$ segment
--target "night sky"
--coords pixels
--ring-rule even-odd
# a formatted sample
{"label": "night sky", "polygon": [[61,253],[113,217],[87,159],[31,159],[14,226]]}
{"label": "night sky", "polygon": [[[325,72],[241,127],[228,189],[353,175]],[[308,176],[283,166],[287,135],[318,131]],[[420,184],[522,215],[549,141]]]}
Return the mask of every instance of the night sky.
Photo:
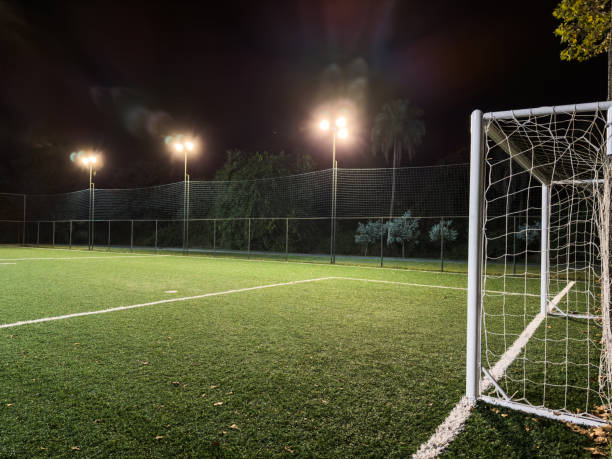
{"label": "night sky", "polygon": [[71,151],[93,147],[104,152],[104,165],[95,180],[98,188],[123,188],[182,180],[182,160],[168,152],[162,138],[172,132],[192,133],[201,139],[201,151],[191,160],[190,171],[193,179],[210,179],[225,159],[227,149],[284,151],[296,155],[311,154],[318,168],[330,168],[330,141],[311,129],[318,109],[326,101],[342,98],[354,104],[351,141],[338,147],[339,167],[385,167],[383,160],[370,155],[369,133],[373,117],[386,100],[407,97],[424,110],[427,133],[413,166],[468,161],[469,115],[473,109],[494,110],[604,100],[606,96],[606,62],[603,56],[584,64],[559,61],[560,43],[553,33],[556,23],[552,15],[556,1],[517,0],[512,2],[423,0],[384,1],[324,0],[228,2],[174,2],[105,1],[0,2],[0,191],[27,192],[56,192],[87,188],[87,175],[69,160]]}

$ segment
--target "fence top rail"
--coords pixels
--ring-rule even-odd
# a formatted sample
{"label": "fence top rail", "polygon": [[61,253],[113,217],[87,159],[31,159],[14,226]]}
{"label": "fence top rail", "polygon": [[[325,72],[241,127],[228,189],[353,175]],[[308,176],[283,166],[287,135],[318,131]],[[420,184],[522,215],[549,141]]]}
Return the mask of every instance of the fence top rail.
{"label": "fence top rail", "polygon": [[[235,218],[227,217],[223,218],[199,218],[189,219],[188,222],[209,221],[236,221],[259,220],[329,220],[333,217],[233,217]],[[441,215],[439,216],[429,216],[425,217],[413,216],[408,217],[400,216],[393,217],[385,216],[364,216],[336,217],[336,220],[363,220],[368,219],[373,220],[420,219],[426,220],[437,219],[468,218],[468,215]],[[98,219],[100,220],[93,219],[94,223],[131,222],[175,222],[179,223],[185,221],[182,219]],[[91,220],[86,219],[63,219],[59,220],[26,220],[25,223],[86,223]],[[0,222],[8,222],[23,223],[23,220],[0,220]]]}
{"label": "fence top rail", "polygon": [[599,111],[607,110],[612,107],[612,101],[604,101],[600,102],[552,106],[547,106],[515,110],[511,110],[483,113],[483,120],[498,120],[520,118],[542,115],[564,114],[575,113]]}

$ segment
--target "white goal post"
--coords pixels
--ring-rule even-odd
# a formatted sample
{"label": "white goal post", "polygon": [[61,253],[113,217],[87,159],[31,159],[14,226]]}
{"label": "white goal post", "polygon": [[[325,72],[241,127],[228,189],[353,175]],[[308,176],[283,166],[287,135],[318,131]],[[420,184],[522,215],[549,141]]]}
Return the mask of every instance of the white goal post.
{"label": "white goal post", "polygon": [[609,410],[612,381],[612,332],[610,328],[610,211],[612,168],[612,101],[487,113],[476,110],[471,115],[471,139],[466,384],[466,397],[504,406],[537,415],[592,426],[607,423],[601,414]]}

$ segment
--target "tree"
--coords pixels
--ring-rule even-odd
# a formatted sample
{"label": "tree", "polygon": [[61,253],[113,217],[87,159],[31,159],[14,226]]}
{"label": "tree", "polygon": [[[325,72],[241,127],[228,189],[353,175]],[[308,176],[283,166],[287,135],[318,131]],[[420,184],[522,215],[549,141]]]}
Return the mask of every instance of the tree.
{"label": "tree", "polygon": [[389,216],[393,216],[396,181],[396,168],[400,166],[403,155],[405,152],[410,162],[414,159],[416,148],[422,143],[422,139],[425,134],[425,124],[422,119],[423,111],[406,99],[398,99],[385,104],[380,112],[376,115],[371,134],[372,150],[374,155],[381,153],[388,164],[391,158],[393,171],[391,200]]}
{"label": "tree", "polygon": [[527,223],[520,225],[516,236],[519,240],[526,241],[527,245],[529,245],[536,241],[540,239],[541,230],[541,226],[539,221],[532,224]]}
{"label": "tree", "polygon": [[381,236],[384,231],[384,226],[380,220],[375,221],[368,221],[365,225],[359,221],[357,231],[355,235],[355,242],[360,245],[364,246],[364,256],[367,256],[367,250],[370,245],[375,243],[381,239]]}
{"label": "tree", "polygon": [[555,33],[566,46],[561,52],[561,59],[569,61],[575,60],[584,61],[601,54],[607,52],[608,62],[608,100],[612,100],[612,57],[611,34],[611,0],[561,0],[553,12],[553,16],[561,21]]}
{"label": "tree", "polygon": [[396,218],[386,223],[388,235],[387,236],[387,245],[390,245],[394,243],[400,243],[402,248],[402,258],[405,258],[405,245],[412,243],[415,245],[418,244],[418,237],[420,236],[419,225],[419,218],[413,218],[409,209],[400,218]]}
{"label": "tree", "polygon": [[429,232],[429,239],[433,242],[440,241],[440,250],[441,270],[443,270],[444,264],[444,241],[454,241],[457,239],[458,233],[452,226],[452,220],[447,220],[441,219],[439,223],[433,225]]}
{"label": "tree", "polygon": [[[221,247],[243,250],[246,246],[247,234],[249,221],[244,218],[265,216],[280,217],[275,219],[255,220],[251,222],[251,240],[271,251],[284,249],[285,223],[284,218],[293,216],[294,209],[290,207],[286,196],[278,192],[278,182],[274,180],[260,180],[258,179],[280,177],[314,170],[313,162],[309,156],[292,156],[284,153],[258,152],[251,153],[240,150],[229,150],[225,164],[216,172],[215,181],[226,182],[220,187],[213,206],[208,212],[209,217],[230,219],[217,223],[217,239]],[[295,242],[299,237],[294,224],[289,230],[291,239]],[[304,195],[305,202],[312,201],[309,196]]]}

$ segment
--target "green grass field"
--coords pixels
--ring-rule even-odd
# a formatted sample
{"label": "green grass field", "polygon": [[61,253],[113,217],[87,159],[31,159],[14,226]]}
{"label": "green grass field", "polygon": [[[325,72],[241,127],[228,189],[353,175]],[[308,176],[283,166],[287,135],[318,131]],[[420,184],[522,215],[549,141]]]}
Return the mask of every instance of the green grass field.
{"label": "green grass field", "polygon": [[[426,441],[464,393],[466,275],[431,271],[212,257],[0,247],[0,325],[139,304],[141,307],[0,328],[0,457],[73,456],[100,457],[259,457],[282,456],[317,457],[407,457]],[[480,404],[465,430],[448,451],[446,456],[587,456],[591,441],[560,424],[511,413],[507,418]],[[160,302],[194,296],[187,300]]]}

